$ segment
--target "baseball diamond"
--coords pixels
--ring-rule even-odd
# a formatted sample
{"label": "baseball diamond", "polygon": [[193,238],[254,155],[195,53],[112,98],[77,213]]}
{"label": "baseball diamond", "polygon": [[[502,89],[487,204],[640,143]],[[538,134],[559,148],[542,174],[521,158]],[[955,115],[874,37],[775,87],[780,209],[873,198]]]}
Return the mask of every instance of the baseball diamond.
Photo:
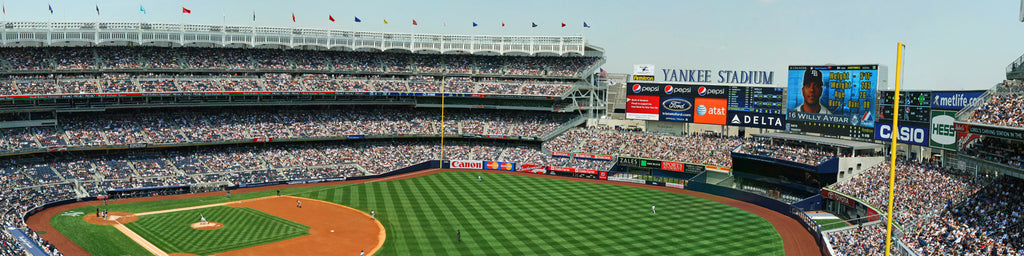
{"label": "baseball diamond", "polygon": [[[168,253],[183,252],[201,255],[228,252],[224,255],[271,255],[265,250],[253,250],[251,246],[265,247],[290,241],[275,242],[289,237],[318,236],[345,233],[343,225],[313,227],[308,233],[300,220],[306,218],[321,218],[329,222],[343,222],[347,217],[370,224],[369,211],[373,210],[388,235],[375,255],[556,255],[560,254],[623,255],[679,254],[708,255],[782,255],[789,251],[798,252],[797,248],[784,248],[780,230],[764,218],[747,211],[760,207],[715,196],[679,194],[685,190],[661,188],[676,193],[624,186],[629,183],[594,184],[584,179],[504,172],[435,171],[420,172],[376,182],[340,182],[333,185],[305,186],[278,186],[262,188],[258,191],[239,191],[232,202],[209,193],[183,199],[155,198],[148,200],[121,200],[107,206],[120,212],[158,212],[139,216],[139,220],[126,225]],[[87,252],[96,255],[144,255],[150,253],[108,226],[84,223],[81,217],[61,216],[55,207],[37,215],[52,215],[51,224]],[[319,216],[300,212],[317,208],[320,200],[350,207],[362,213],[360,217]],[[224,228],[213,231],[194,230],[187,226],[197,220],[200,213],[210,220],[226,224]],[[375,249],[373,243],[361,248],[345,248],[340,250],[354,251]],[[269,208],[243,207],[254,203],[278,206]],[[650,215],[650,204],[660,205],[658,215]],[[294,208],[295,198],[304,201],[304,209]],[[331,247],[330,243],[294,246]],[[456,230],[461,232],[462,243],[457,243]],[[81,212],[93,206],[70,209]],[[286,196],[275,196],[277,188]],[[678,237],[687,237],[681,244]],[[331,234],[327,229],[340,231]]]}

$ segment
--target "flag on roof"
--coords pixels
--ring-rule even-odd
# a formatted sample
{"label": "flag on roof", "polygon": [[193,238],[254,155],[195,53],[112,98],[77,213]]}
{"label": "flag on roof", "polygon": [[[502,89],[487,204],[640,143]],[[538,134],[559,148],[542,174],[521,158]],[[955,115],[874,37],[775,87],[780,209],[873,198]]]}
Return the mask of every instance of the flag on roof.
{"label": "flag on roof", "polygon": [[329,19],[331,22],[335,22],[335,20],[332,15],[329,15]]}
{"label": "flag on roof", "polygon": [[387,18],[383,19],[384,24],[389,24],[389,22],[385,19]]}
{"label": "flag on roof", "polygon": [[100,11],[98,7],[98,3],[95,8],[96,10],[97,15],[100,15]]}
{"label": "flag on roof", "polygon": [[562,22],[564,23],[561,23],[561,27],[566,27],[566,23]]}
{"label": "flag on roof", "polygon": [[479,25],[475,22],[473,22],[472,25],[473,27],[477,27]]}
{"label": "flag on roof", "polygon": [[146,11],[142,5],[140,5],[140,12],[144,13],[145,15]]}
{"label": "flag on roof", "polygon": [[412,25],[418,25],[417,21],[414,19],[412,21]]}
{"label": "flag on roof", "polygon": [[602,68],[601,67],[599,76],[602,77],[607,77],[607,71]]}
{"label": "flag on roof", "polygon": [[532,27],[538,27],[538,25],[534,22],[532,22]]}
{"label": "flag on roof", "polygon": [[358,17],[354,17],[354,22],[361,22],[361,21]]}
{"label": "flag on roof", "polygon": [[50,13],[53,14],[54,10],[53,11],[52,5],[48,4],[48,8]]}
{"label": "flag on roof", "polygon": [[292,18],[293,22],[296,22],[296,19],[294,13],[292,13]]}
{"label": "flag on roof", "polygon": [[184,13],[191,14],[191,10],[184,7],[182,7],[182,13]]}
{"label": "flag on roof", "polygon": [[590,28],[590,26],[585,22],[583,22],[583,27],[586,28]]}

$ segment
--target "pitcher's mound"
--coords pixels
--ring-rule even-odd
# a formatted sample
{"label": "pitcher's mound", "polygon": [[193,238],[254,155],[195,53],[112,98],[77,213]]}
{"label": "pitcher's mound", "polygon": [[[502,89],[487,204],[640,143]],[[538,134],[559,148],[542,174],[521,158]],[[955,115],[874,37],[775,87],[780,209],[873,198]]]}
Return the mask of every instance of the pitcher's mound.
{"label": "pitcher's mound", "polygon": [[209,222],[205,223],[197,222],[197,223],[190,224],[192,228],[200,230],[214,230],[222,228],[224,225],[220,223],[214,222]]}

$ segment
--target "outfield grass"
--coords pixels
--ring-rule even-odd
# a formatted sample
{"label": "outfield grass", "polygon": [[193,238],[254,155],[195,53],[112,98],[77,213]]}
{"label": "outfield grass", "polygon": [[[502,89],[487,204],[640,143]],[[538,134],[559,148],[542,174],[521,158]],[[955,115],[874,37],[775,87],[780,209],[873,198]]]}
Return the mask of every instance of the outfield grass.
{"label": "outfield grass", "polygon": [[[492,173],[444,172],[412,179],[321,187],[282,189],[282,193],[339,203],[367,212],[373,210],[386,229],[388,239],[377,255],[784,255],[780,234],[767,221],[751,213],[712,201],[684,195],[648,189]],[[204,198],[112,205],[110,211],[139,212],[177,208],[228,201],[222,196]],[[72,231],[53,220],[54,227],[95,255],[141,255],[133,253],[118,253],[86,244],[108,243],[109,237],[68,235],[68,231],[79,232],[112,227],[87,224]],[[234,200],[267,196],[277,193],[270,191],[232,195]],[[455,241],[458,229],[462,231],[462,243]],[[657,214],[650,213],[651,204],[657,205]],[[477,175],[483,175],[483,182],[477,182]],[[124,237],[118,233],[108,235]]]}
{"label": "outfield grass", "polygon": [[[640,188],[490,173],[445,172],[412,179],[371,183],[312,192],[301,196],[339,203],[365,211],[374,210],[387,231],[387,240],[378,255],[784,255],[780,234],[767,221],[751,213],[712,201],[684,195]],[[462,243],[455,241],[458,229],[462,232]],[[657,205],[657,214],[651,214],[651,204]],[[477,182],[477,175],[483,175],[483,182]]]}
{"label": "outfield grass", "polygon": [[[222,206],[140,216],[139,220],[124,225],[147,240],[168,253],[189,253],[203,255],[229,251],[287,239],[300,236],[307,235],[310,227],[250,208],[241,208]],[[199,230],[191,228],[190,224],[199,222],[201,212],[208,220],[224,224],[223,228],[215,230]]]}

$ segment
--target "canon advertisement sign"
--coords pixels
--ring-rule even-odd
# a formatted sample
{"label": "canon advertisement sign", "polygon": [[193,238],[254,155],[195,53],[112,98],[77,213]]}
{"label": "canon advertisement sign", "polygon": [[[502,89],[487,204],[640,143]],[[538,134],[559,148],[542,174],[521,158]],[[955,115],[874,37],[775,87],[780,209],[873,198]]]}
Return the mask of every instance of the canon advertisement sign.
{"label": "canon advertisement sign", "polygon": [[482,161],[474,160],[452,160],[451,163],[450,167],[454,169],[484,169],[484,166]]}

